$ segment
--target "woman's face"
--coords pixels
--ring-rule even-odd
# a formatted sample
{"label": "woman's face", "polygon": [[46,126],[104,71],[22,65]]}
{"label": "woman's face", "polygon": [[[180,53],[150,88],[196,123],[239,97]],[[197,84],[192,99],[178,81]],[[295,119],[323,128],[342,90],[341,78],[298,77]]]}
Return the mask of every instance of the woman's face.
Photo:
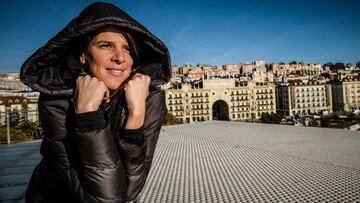
{"label": "woman's face", "polygon": [[133,64],[133,60],[130,54],[129,44],[126,39],[117,27],[107,27],[98,33],[95,37],[91,39],[86,53],[82,54],[80,61],[88,65],[90,69],[92,75],[101,81],[103,81],[110,91],[116,90],[121,84],[129,75]]}

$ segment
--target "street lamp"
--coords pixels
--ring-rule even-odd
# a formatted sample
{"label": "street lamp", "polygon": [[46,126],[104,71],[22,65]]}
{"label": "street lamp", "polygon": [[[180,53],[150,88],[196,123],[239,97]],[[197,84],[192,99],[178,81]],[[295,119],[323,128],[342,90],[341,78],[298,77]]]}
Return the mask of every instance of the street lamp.
{"label": "street lamp", "polygon": [[9,106],[5,106],[6,115],[7,123],[7,144],[10,144],[10,120],[9,116],[10,118],[10,112],[9,114],[11,107]]}

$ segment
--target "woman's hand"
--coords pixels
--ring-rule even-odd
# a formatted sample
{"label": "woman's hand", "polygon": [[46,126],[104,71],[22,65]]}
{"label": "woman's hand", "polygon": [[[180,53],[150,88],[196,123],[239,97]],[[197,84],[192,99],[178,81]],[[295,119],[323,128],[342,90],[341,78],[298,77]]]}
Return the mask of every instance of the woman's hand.
{"label": "woman's hand", "polygon": [[[98,80],[97,78],[89,76],[90,75],[86,75],[84,76],[80,76],[76,81],[76,90],[75,94],[76,102],[76,109],[75,109],[77,114],[94,111],[97,111],[104,98],[104,97],[109,98],[109,91],[104,82]],[[108,98],[107,102],[110,100]]]}
{"label": "woman's hand", "polygon": [[145,113],[145,102],[147,97],[149,93],[150,77],[145,75],[140,74],[138,73],[124,86],[126,101],[128,106],[129,112],[129,114],[125,128],[130,129],[135,129],[139,128],[143,125],[144,121]]}

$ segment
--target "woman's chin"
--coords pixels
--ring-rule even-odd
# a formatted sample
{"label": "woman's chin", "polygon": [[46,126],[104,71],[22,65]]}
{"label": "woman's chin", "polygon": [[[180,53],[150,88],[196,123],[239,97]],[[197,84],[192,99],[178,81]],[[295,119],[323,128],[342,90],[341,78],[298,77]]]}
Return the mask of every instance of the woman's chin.
{"label": "woman's chin", "polygon": [[115,91],[120,87],[121,83],[116,83],[114,84],[108,84],[107,87],[108,88],[110,92],[114,92]]}

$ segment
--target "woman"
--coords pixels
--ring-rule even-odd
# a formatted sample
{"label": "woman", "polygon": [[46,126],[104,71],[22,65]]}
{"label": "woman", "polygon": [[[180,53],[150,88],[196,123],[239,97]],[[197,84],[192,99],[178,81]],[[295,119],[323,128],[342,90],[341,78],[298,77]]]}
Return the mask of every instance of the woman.
{"label": "woman", "polygon": [[149,31],[120,9],[111,4],[98,2],[88,6],[59,33],[30,57],[21,67],[21,80],[30,87],[41,92],[38,103],[40,120],[42,124],[44,135],[40,151],[43,158],[33,173],[26,192],[26,202],[125,202],[135,199],[143,187],[149,172],[163,117],[166,111],[163,91],[158,87],[170,79],[170,59],[167,47]]}

